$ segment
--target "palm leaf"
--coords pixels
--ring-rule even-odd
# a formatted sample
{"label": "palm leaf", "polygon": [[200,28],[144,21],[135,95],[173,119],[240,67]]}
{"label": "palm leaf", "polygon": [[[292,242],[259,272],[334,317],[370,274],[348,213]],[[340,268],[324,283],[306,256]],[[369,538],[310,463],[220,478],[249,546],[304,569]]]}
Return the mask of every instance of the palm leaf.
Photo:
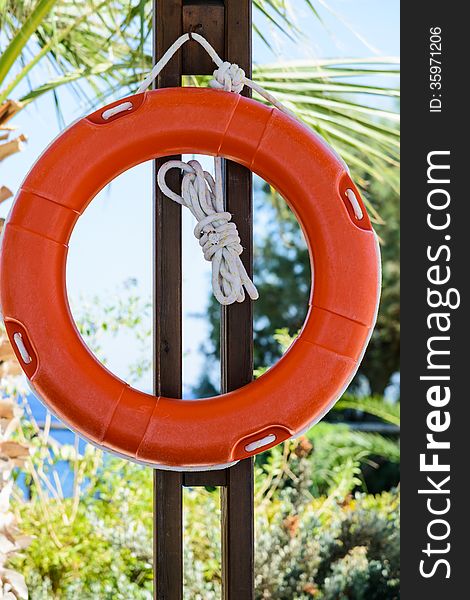
{"label": "palm leaf", "polygon": [[352,409],[370,414],[381,419],[386,422],[398,426],[400,425],[400,405],[386,402],[383,398],[373,397],[359,397],[348,395],[344,395],[335,405],[335,410],[341,410]]}
{"label": "palm leaf", "polygon": [[365,59],[330,59],[314,61],[300,61],[279,65],[257,66],[254,70],[254,79],[297,114],[329,142],[345,160],[364,174],[380,180],[387,178],[388,182],[395,190],[399,183],[390,177],[390,169],[384,174],[386,165],[399,166],[399,119],[397,101],[399,94],[397,86],[390,86],[390,79],[397,79],[399,74],[397,58]]}
{"label": "palm leaf", "polygon": [[[57,0],[39,0],[31,13],[21,26],[17,28],[7,46],[3,51],[0,60],[0,84],[1,86],[5,78],[9,73],[15,63],[22,54],[27,44],[31,37],[46,18]],[[2,13],[2,34],[4,29],[4,16]]]}
{"label": "palm leaf", "polygon": [[[0,89],[7,78],[10,80],[3,92],[0,102],[5,99],[37,64],[46,56],[57,77],[79,69],[84,72],[100,70],[100,65],[111,58],[125,64],[128,72],[140,72],[151,64],[150,38],[152,29],[152,2],[148,0],[11,0],[3,0],[0,5],[0,22],[2,33],[0,41]],[[287,36],[292,38],[300,34],[292,18],[291,3],[285,0],[253,0],[253,7],[272,24],[277,27]],[[119,79],[114,71],[102,75],[106,85],[117,83]],[[303,0],[315,16],[320,17],[310,0]],[[20,64],[24,66],[20,69],[15,68]],[[254,32],[262,34],[256,27]],[[267,44],[268,38],[262,36]]]}

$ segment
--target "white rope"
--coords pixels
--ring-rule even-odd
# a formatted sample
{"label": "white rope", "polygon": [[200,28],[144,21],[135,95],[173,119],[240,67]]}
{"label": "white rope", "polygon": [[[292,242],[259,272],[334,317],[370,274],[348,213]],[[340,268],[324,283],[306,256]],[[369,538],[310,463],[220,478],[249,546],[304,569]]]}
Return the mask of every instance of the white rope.
{"label": "white rope", "polygon": [[[244,300],[246,291],[252,300],[256,300],[259,296],[257,289],[249,277],[240,258],[243,249],[236,225],[231,221],[232,214],[224,210],[224,203],[222,181],[222,158],[214,157],[215,179],[203,169],[198,161],[192,160],[187,163],[180,161],[169,161],[160,168],[157,177],[159,187],[166,196],[191,210],[198,222],[194,230],[194,235],[199,241],[205,259],[212,263],[212,287],[214,295],[220,304],[227,305]],[[246,77],[244,71],[237,65],[222,61],[210,44],[199,34],[184,34],[174,42],[138,88],[137,93],[142,93],[148,88],[173,56],[184,43],[192,39],[198,42],[209,54],[217,67],[209,84],[213,88],[238,93],[247,85],[263,92],[263,96],[270,102],[275,101],[268,93]],[[180,168],[184,173],[182,181],[181,196],[171,190],[165,182],[166,173],[173,168]],[[284,112],[291,112],[283,107]]]}
{"label": "white rope", "polygon": [[[248,276],[239,256],[243,250],[235,223],[231,222],[232,215],[224,210],[222,182],[222,158],[215,157],[215,180],[208,172],[204,171],[198,161],[192,160],[187,163],[180,161],[169,161],[160,168],[157,177],[159,186],[163,193],[176,202],[189,208],[198,221],[194,233],[202,248],[205,259],[212,262],[212,284],[214,296],[221,304],[226,305],[243,301],[245,297],[245,289],[252,300],[258,299],[258,291]],[[306,126],[294,113],[280,102],[260,85],[246,77],[244,70],[235,64],[222,61],[214,49],[204,37],[195,33],[185,33],[173,43],[139,86],[136,93],[142,93],[149,87],[173,56],[187,41],[194,40],[204,48],[217,66],[213,73],[213,78],[209,83],[210,87],[239,94],[245,86],[250,87],[269,103],[301,124]],[[165,182],[166,173],[173,168],[179,168],[184,172],[181,196],[171,190]],[[347,189],[345,198],[351,203],[356,219],[361,220],[364,216],[360,205],[353,190]],[[129,108],[124,103],[108,110],[102,115],[105,120]]]}
{"label": "white rope", "polygon": [[[166,162],[159,170],[157,176],[158,184],[163,193],[174,201],[190,209],[197,221],[194,234],[199,241],[205,260],[212,262],[212,287],[214,295],[220,304],[227,305],[244,300],[246,291],[252,300],[259,298],[257,288],[250,279],[240,258],[243,250],[236,225],[231,220],[232,214],[224,210],[224,203],[222,183],[222,159],[215,156],[215,180],[209,172],[203,170],[198,161],[192,160],[187,163],[175,160]],[[170,189],[166,183],[165,178],[168,171],[174,168],[180,169],[184,172],[181,188],[181,196]]]}
{"label": "white rope", "polygon": [[268,102],[300,123],[304,125],[302,121],[289,109],[280,102],[259,84],[246,77],[245,72],[238,65],[223,61],[208,41],[201,35],[194,33],[186,33],[179,37],[169,48],[162,57],[155,65],[136,91],[136,93],[141,93],[148,89],[152,83],[178,50],[188,41],[193,40],[200,44],[206,51],[218,68],[213,73],[213,78],[209,84],[213,88],[240,93],[245,85],[255,91]]}

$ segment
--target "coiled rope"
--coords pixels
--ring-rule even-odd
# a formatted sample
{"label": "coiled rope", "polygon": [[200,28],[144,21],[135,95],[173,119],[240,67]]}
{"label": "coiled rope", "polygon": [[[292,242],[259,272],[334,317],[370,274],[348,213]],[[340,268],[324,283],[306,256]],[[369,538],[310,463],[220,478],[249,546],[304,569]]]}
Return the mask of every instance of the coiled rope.
{"label": "coiled rope", "polygon": [[[232,214],[224,210],[224,201],[222,183],[222,158],[215,157],[215,178],[201,167],[198,161],[192,160],[187,163],[180,161],[168,161],[159,169],[157,177],[159,187],[166,196],[189,209],[198,221],[193,233],[199,241],[205,260],[212,262],[212,287],[214,296],[220,304],[227,305],[244,300],[246,291],[252,300],[256,300],[259,296],[255,286],[249,277],[240,258],[243,250],[236,225],[231,220]],[[179,168],[184,172],[181,189],[181,196],[171,190],[165,182],[166,173],[173,168]]]}

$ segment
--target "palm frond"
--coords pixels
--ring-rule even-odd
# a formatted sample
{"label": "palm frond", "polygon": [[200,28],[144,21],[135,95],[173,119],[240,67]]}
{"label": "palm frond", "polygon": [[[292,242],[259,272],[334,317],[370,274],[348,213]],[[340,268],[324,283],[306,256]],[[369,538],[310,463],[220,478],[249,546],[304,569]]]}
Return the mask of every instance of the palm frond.
{"label": "palm frond", "polygon": [[40,26],[46,19],[57,0],[39,0],[27,18],[22,22],[20,26],[7,28],[12,25],[13,21],[6,18],[9,14],[6,9],[2,16],[2,33],[9,30],[13,33],[6,48],[2,52],[0,59],[0,85],[1,85],[15,63],[23,54],[24,49],[31,37]]}
{"label": "palm frond", "polygon": [[400,425],[400,403],[388,403],[383,398],[375,397],[360,397],[348,395],[344,395],[335,405],[335,410],[341,410],[352,409],[372,415],[379,418],[388,423],[398,426]]}
{"label": "palm frond", "polygon": [[[294,16],[298,9],[293,3],[287,0],[253,0],[253,6],[257,12],[264,16],[268,23],[282,32],[283,34],[292,39],[296,37],[300,34],[300,30],[295,21]],[[303,0],[304,4],[311,13],[321,22],[322,20],[321,15],[311,0]]]}
{"label": "palm frond", "polygon": [[312,61],[305,61],[255,67],[253,77],[328,141],[353,168],[380,181],[386,181],[396,190],[399,182],[390,177],[390,169],[384,170],[385,166],[399,166],[399,118],[397,100],[399,96],[398,85],[390,85],[390,80],[397,79],[399,74],[398,60],[394,58],[351,59],[346,58]]}
{"label": "palm frond", "polygon": [[[100,82],[115,89],[121,81],[122,70],[109,71],[101,68],[102,64],[112,60],[125,66],[126,75],[139,73],[151,65],[152,4],[150,0],[53,0],[5,0],[0,6],[0,21],[2,32],[0,43],[0,102],[7,98],[37,64],[45,58],[58,81],[61,76],[68,76],[70,72],[100,72]],[[291,3],[286,0],[253,0],[253,7],[288,37],[297,37],[299,31],[294,21]],[[310,0],[303,0],[308,8],[319,18],[318,13]],[[255,26],[255,31],[269,45],[267,38]],[[93,88],[95,79],[90,81]]]}
{"label": "palm frond", "polygon": [[[151,62],[148,39],[151,31],[151,3],[143,0],[53,0],[40,0],[36,3],[26,0],[10,2],[1,14],[3,47],[0,59],[0,102],[12,94],[19,85],[30,80],[30,97],[37,97],[36,90],[45,86],[52,90],[52,83],[61,84],[64,78],[84,84],[81,89],[72,83],[76,92],[81,93],[84,87],[88,96],[92,96],[104,86],[118,86],[125,75],[140,73],[148,68]],[[49,12],[38,9],[48,2]],[[118,68],[106,69],[105,65],[115,63]],[[41,81],[36,83],[39,74]]]}
{"label": "palm frond", "polygon": [[330,490],[334,490],[338,483],[338,477],[342,482],[341,469],[345,469],[346,480],[351,479],[347,472],[353,465],[357,470],[362,465],[375,466],[376,458],[393,463],[400,463],[400,447],[398,441],[378,434],[354,431],[344,424],[336,424],[321,422],[306,433],[314,448],[312,456],[313,464],[313,485],[323,487],[325,482],[329,483]]}

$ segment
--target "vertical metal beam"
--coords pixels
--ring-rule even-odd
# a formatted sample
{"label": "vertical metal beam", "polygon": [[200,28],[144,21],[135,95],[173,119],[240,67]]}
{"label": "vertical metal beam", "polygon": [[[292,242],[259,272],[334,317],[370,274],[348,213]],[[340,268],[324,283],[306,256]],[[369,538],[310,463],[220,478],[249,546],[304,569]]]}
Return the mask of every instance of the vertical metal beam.
{"label": "vertical metal beam", "polygon": [[[227,470],[227,485],[221,489],[222,511],[222,580],[224,600],[251,600],[254,596],[254,512],[253,489],[253,459],[247,459]],[[253,312],[252,303],[248,297],[243,303],[222,308],[221,331],[221,350],[222,392],[230,391],[251,382],[253,374]],[[249,275],[253,275],[253,261],[252,173],[235,162],[227,161],[225,175],[226,209],[234,215],[244,250],[242,259]],[[252,29],[251,0],[227,0],[225,4],[225,60],[236,63],[251,77],[252,57]],[[250,95],[247,88],[243,94]]]}
{"label": "vertical metal beam", "polygon": [[[181,206],[164,198],[156,183],[156,172],[165,159],[155,161],[153,178],[154,196],[154,387],[154,394],[180,398],[182,393],[182,284],[181,261]],[[154,476],[154,595],[157,600],[181,600],[183,593],[183,556],[182,541],[183,535],[182,512],[182,473],[156,470]],[[165,51],[182,33],[182,0],[154,0],[153,44],[155,62],[159,59]],[[158,77],[157,87],[175,87],[181,85],[182,67],[181,53],[177,53]],[[174,189],[178,189],[178,173],[172,172],[169,183]]]}

